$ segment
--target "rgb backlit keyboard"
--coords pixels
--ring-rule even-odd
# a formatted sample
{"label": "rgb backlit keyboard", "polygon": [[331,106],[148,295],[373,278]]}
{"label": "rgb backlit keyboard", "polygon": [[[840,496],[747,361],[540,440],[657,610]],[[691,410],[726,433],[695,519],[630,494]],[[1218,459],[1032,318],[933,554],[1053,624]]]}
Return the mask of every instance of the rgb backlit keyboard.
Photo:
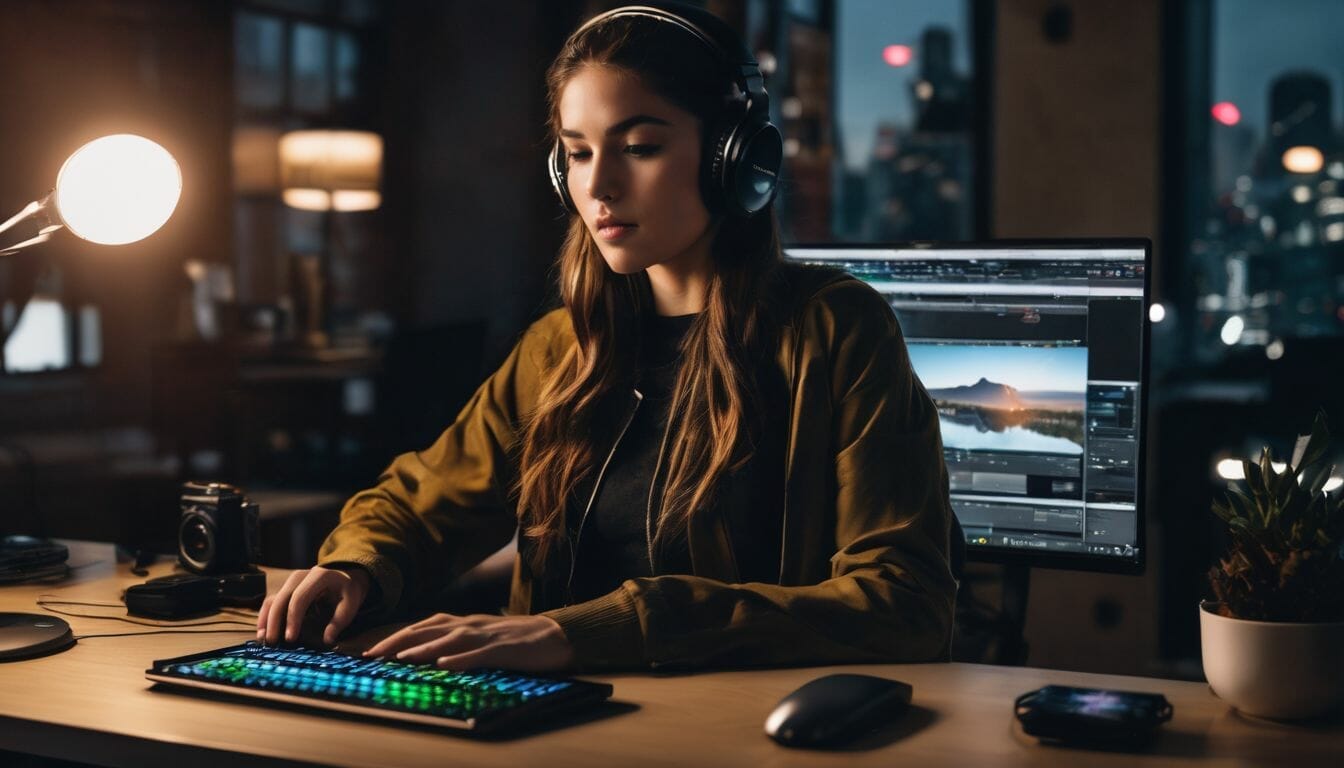
{"label": "rgb backlit keyboard", "polygon": [[363,659],[336,652],[278,648],[250,642],[206,658],[176,660],[165,663],[157,671],[176,677],[263,691],[339,701],[468,721],[489,713],[507,710],[559,693],[579,683],[575,681],[548,679],[499,670],[453,671],[392,661]]}

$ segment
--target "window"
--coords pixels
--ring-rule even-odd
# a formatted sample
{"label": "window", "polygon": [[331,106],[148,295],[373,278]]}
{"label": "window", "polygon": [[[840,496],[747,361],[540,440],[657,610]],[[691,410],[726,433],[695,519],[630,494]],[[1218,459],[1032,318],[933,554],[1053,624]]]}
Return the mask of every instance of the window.
{"label": "window", "polygon": [[1337,44],[1344,32],[1344,6],[1329,0],[1295,0],[1272,4],[1246,0],[1211,0],[1194,4],[1183,21],[1192,56],[1181,72],[1191,105],[1184,117],[1187,143],[1195,155],[1187,166],[1189,188],[1176,213],[1182,233],[1176,250],[1187,257],[1171,297],[1177,309],[1193,320],[1183,326],[1196,359],[1210,365],[1232,353],[1260,347],[1271,360],[1283,355],[1285,340],[1344,336],[1344,155],[1339,102],[1344,66]]}
{"label": "window", "polygon": [[35,296],[27,304],[5,342],[3,359],[7,370],[14,372],[27,372],[68,368],[71,364],[71,338],[68,313],[59,301]]}
{"label": "window", "polygon": [[[239,4],[234,13],[235,124],[233,141],[235,261],[239,300],[277,330],[293,326],[298,304],[312,300],[315,292],[324,297],[327,324],[339,324],[367,304],[378,283],[367,263],[377,224],[376,215],[319,213],[285,206],[280,199],[279,139],[286,131],[314,128],[371,129],[376,119],[376,95],[369,86],[379,12],[372,2],[348,0],[339,3],[261,0]],[[320,284],[312,286],[303,262],[320,262]]]}
{"label": "window", "polygon": [[976,160],[988,137],[982,126],[979,47],[974,34],[979,2],[840,0],[830,3],[792,1],[784,5],[757,1],[748,6],[747,30],[762,67],[772,99],[773,119],[785,135],[785,161],[778,206],[785,242],[967,240],[987,231],[982,196],[988,194],[983,172]]}

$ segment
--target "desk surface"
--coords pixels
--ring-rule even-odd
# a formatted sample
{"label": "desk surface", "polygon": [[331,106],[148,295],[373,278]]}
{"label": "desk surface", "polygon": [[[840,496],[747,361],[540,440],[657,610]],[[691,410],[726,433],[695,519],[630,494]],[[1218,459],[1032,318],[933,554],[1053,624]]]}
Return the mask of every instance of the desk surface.
{"label": "desk surface", "polygon": [[[1204,684],[1157,679],[967,664],[876,665],[716,672],[682,676],[626,674],[599,677],[615,685],[614,703],[599,717],[506,741],[487,742],[427,729],[409,729],[289,709],[150,689],[142,673],[150,661],[224,646],[250,637],[244,633],[86,638],[62,654],[0,665],[0,749],[110,765],[188,764],[213,765],[318,763],[351,766],[532,765],[768,765],[1090,765],[1173,764],[1259,765],[1268,763],[1327,764],[1344,752],[1344,723],[1282,724],[1241,717],[1217,699]],[[1042,746],[1021,732],[1011,712],[1014,696],[1049,683],[1161,692],[1174,704],[1174,717],[1152,750],[1143,756]],[[764,716],[781,697],[813,677],[838,670],[899,678],[914,685],[914,708],[901,723],[842,753],[783,749],[762,734]],[[59,595],[62,599],[115,602],[125,587],[143,580],[115,561],[110,545],[72,543],[70,562],[77,576],[56,586],[0,587],[0,611],[41,612],[34,603],[39,594]],[[77,635],[150,630],[108,620],[66,617]],[[73,611],[125,616],[120,608],[68,608]],[[151,576],[171,572],[170,563],[152,567]],[[268,576],[276,586],[285,572],[269,571]]]}

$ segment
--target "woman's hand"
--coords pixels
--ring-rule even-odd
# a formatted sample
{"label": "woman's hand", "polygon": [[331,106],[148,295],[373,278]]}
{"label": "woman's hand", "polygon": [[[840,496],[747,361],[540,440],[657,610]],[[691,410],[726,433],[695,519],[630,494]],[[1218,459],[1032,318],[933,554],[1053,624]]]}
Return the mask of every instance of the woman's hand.
{"label": "woman's hand", "polygon": [[331,618],[322,631],[322,640],[328,646],[333,645],[338,637],[352,622],[370,590],[371,576],[361,568],[331,569],[318,566],[311,569],[293,571],[278,592],[266,598],[259,610],[257,626],[257,639],[273,645],[280,640],[282,631],[286,642],[294,642],[299,639],[302,626],[310,608],[327,609],[331,612]]}
{"label": "woman's hand", "polygon": [[502,668],[519,671],[547,671],[564,669],[572,665],[574,658],[573,648],[558,623],[546,616],[497,616],[481,614],[462,616],[441,613],[407,626],[379,642],[364,653],[365,657],[394,657],[399,661],[423,663],[460,670],[485,667]]}

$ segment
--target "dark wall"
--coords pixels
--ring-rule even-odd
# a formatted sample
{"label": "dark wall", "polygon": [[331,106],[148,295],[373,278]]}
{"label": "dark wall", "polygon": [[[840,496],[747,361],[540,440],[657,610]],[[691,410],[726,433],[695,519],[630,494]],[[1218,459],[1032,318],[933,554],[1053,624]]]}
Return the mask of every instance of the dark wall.
{"label": "dark wall", "polygon": [[544,174],[545,143],[544,70],[580,14],[579,2],[521,3],[437,2],[418,0],[388,5],[389,61],[386,90],[388,226],[396,285],[392,308],[406,325],[422,326],[480,318],[490,321],[485,359],[491,363],[501,360],[524,325],[537,314],[547,290],[547,271],[563,233],[564,220]]}
{"label": "dark wall", "polygon": [[[1159,207],[1160,3],[1155,0],[1108,0],[1063,4],[1050,0],[1000,0],[997,4],[996,56],[991,74],[994,87],[992,201],[995,237],[1147,237],[1157,242]],[[1156,496],[1149,496],[1148,566],[1143,576],[1119,576],[1039,569],[1032,571],[1026,631],[1032,665],[1134,674],[1153,673],[1158,644],[1157,608],[1161,586],[1160,547],[1164,545]],[[1060,5],[1068,9],[1072,23],[1067,38],[1053,40],[1046,32],[1045,15]],[[1156,447],[1154,432],[1149,433],[1150,458]],[[1149,462],[1149,481],[1159,468]]]}

